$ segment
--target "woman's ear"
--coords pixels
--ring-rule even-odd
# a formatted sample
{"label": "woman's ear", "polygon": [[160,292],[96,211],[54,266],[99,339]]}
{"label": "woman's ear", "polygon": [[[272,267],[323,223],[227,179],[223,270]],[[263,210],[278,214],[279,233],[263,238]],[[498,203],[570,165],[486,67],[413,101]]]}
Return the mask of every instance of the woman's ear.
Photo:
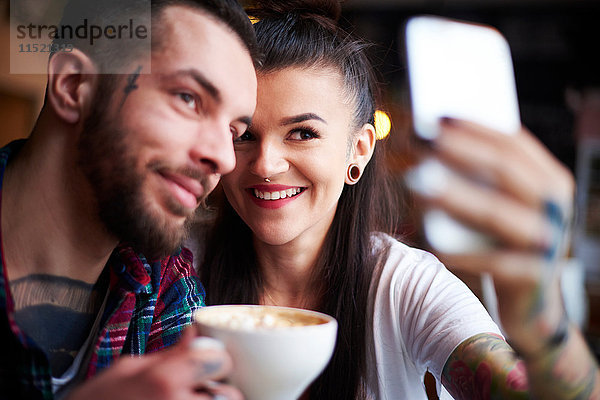
{"label": "woman's ear", "polygon": [[368,123],[362,126],[358,135],[354,138],[353,143],[352,152],[349,158],[345,183],[352,185],[357,183],[365,168],[372,156],[375,148],[376,140],[376,134],[374,126]]}
{"label": "woman's ear", "polygon": [[89,110],[97,80],[98,69],[90,58],[84,53],[77,49],[74,49],[70,52],[63,51],[53,54],[49,61],[48,68],[48,85],[47,94],[49,103],[56,114],[66,122],[70,124],[75,124],[81,120],[84,110]]}

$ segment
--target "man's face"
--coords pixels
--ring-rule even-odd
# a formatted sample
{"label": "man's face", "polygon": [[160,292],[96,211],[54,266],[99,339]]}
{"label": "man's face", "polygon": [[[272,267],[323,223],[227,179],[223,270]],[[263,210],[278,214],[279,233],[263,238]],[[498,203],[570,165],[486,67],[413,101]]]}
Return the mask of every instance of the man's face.
{"label": "man's face", "polygon": [[[230,172],[235,165],[232,138],[244,133],[256,105],[256,76],[250,56],[237,37],[223,25],[198,11],[173,5],[164,10],[161,20],[163,28],[160,47],[153,50],[151,70],[149,65],[132,65],[132,75],[119,79],[113,92],[100,99],[85,124],[80,144],[80,163],[91,183],[98,201],[100,216],[110,233],[150,257],[164,256],[179,246],[187,231],[187,225],[199,204],[215,186],[220,175]],[[140,66],[142,72],[137,78],[134,73]]]}

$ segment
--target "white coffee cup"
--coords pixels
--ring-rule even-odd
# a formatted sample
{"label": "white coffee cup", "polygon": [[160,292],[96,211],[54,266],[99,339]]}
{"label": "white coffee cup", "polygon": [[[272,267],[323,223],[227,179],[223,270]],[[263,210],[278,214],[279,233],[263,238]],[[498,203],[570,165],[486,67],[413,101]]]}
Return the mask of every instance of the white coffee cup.
{"label": "white coffee cup", "polygon": [[233,360],[234,368],[229,381],[243,392],[247,400],[296,400],[328,364],[335,346],[337,331],[337,321],[329,315],[308,310],[284,307],[249,305],[223,305],[205,307],[195,312],[194,319],[199,334],[215,338],[223,342]]}

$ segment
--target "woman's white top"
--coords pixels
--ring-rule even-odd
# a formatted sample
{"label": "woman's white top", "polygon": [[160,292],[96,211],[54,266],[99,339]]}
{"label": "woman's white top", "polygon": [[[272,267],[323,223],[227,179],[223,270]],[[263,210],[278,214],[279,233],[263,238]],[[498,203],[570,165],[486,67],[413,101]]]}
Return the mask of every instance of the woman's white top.
{"label": "woman's white top", "polygon": [[436,378],[440,399],[452,399],[444,389],[440,394],[440,379],[443,368],[452,351],[463,341],[477,334],[490,332],[500,335],[500,331],[478,299],[464,283],[444,267],[438,259],[430,253],[410,247],[385,234],[373,234],[375,251],[383,251],[386,245],[390,246],[389,254],[378,280],[374,278],[369,297],[373,329],[368,331],[367,387],[374,399],[386,400],[409,399],[427,399],[423,382],[424,373],[428,370]]}

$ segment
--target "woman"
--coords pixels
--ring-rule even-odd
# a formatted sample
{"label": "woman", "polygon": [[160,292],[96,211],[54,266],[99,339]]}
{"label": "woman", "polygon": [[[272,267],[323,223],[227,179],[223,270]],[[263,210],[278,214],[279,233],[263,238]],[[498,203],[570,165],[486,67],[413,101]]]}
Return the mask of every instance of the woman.
{"label": "woman", "polygon": [[[222,179],[225,195],[219,216],[207,242],[200,274],[208,292],[208,304],[251,303],[310,308],[335,316],[339,323],[338,341],[331,363],[302,397],[316,399],[425,399],[421,377],[427,369],[457,398],[472,399],[491,395],[526,395],[525,370],[475,296],[431,255],[404,245],[391,237],[395,224],[395,200],[385,178],[373,126],[376,88],[364,46],[335,25],[340,12],[338,1],[261,1],[250,13],[260,19],[255,25],[259,46],[266,56],[258,72],[258,106],[250,129],[235,142],[237,165],[235,171]],[[462,384],[470,378],[471,386]]]}

